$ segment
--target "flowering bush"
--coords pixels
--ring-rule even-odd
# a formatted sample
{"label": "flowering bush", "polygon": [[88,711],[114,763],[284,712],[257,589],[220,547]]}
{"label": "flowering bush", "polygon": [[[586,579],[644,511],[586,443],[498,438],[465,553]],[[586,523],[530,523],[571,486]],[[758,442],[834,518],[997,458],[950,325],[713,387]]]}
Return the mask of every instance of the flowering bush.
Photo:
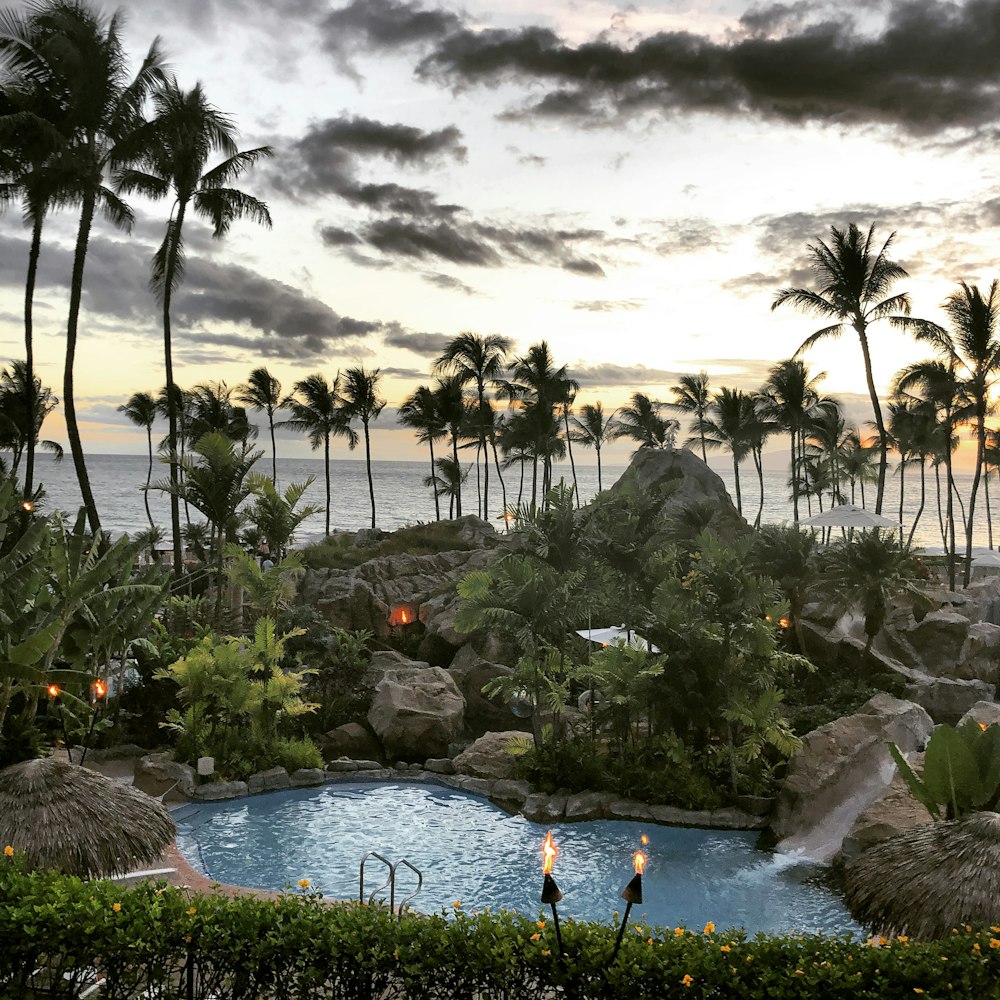
{"label": "flowering bush", "polygon": [[615,962],[609,965],[616,930],[612,926],[565,920],[562,924],[564,955],[561,963],[551,919],[533,920],[509,913],[467,913],[464,906],[452,906],[449,915],[392,917],[386,910],[352,905],[326,905],[304,878],[295,891],[273,899],[200,894],[148,883],[129,889],[110,883],[90,882],[51,873],[23,874],[15,856],[0,857],[0,998],[32,996],[32,979],[41,968],[56,986],[47,996],[75,996],[87,970],[96,969],[103,978],[102,999],[117,1000],[150,990],[150,996],[235,998],[343,998],[349,1000],[470,997],[536,998],[560,991],[577,998],[686,998],[870,1000],[918,995],[995,997],[1000,975],[1000,928],[959,928],[944,941],[918,944],[904,938],[875,942],[818,936],[756,936],[716,931],[710,921],[704,928],[652,928],[640,922],[631,925]]}

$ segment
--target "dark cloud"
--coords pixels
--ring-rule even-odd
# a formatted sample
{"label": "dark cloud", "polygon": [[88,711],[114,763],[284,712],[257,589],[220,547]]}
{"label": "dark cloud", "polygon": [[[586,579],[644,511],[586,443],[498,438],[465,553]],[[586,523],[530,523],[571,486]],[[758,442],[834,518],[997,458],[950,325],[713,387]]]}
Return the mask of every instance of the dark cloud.
{"label": "dark cloud", "polygon": [[325,44],[340,58],[353,49],[378,52],[419,46],[424,54],[415,71],[420,78],[455,87],[479,85],[495,87],[507,82],[539,84],[547,91],[512,115],[566,118],[588,124],[644,112],[666,115],[688,112],[745,115],[791,123],[871,124],[897,126],[916,135],[953,127],[978,128],[1000,117],[1000,3],[996,0],[969,0],[965,4],[901,0],[886,6],[780,3],[756,7],[743,16],[738,28],[719,40],[687,31],[662,32],[617,43],[609,32],[573,46],[545,26],[479,30],[454,12],[393,0],[355,0],[330,14],[324,25]]}
{"label": "dark cloud", "polygon": [[572,366],[572,377],[578,380],[586,389],[599,388],[656,386],[667,384],[677,380],[679,372],[647,367],[643,365],[623,366],[609,363],[590,366]]}
{"label": "dark cloud", "polygon": [[333,226],[323,226],[320,231],[320,236],[324,245],[331,248],[340,247],[355,246],[361,242],[360,238],[355,234],[345,229]]}
{"label": "dark cloud", "polygon": [[400,329],[386,335],[384,341],[387,346],[406,349],[416,354],[430,358],[436,358],[441,355],[453,338],[443,334],[419,333]]}
{"label": "dark cloud", "polygon": [[575,302],[573,306],[574,310],[587,311],[601,313],[606,313],[626,311],[635,311],[643,308],[643,303],[639,300],[588,300]]}
{"label": "dark cloud", "polygon": [[380,369],[382,375],[409,379],[426,381],[428,376],[426,372],[418,369],[409,368],[388,367]]}
{"label": "dark cloud", "polygon": [[479,296],[481,293],[452,275],[438,272],[432,273],[425,273],[420,276],[427,282],[442,289],[456,291],[468,296]]}
{"label": "dark cloud", "polygon": [[576,259],[570,259],[563,262],[562,267],[566,270],[576,274],[593,277],[606,277],[605,272],[599,264],[592,260]]}

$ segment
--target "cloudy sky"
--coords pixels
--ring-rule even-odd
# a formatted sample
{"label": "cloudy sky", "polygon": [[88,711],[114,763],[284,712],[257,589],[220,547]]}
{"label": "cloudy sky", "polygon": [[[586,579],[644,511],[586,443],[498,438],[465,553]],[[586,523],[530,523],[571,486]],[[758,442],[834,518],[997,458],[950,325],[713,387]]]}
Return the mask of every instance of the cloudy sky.
{"label": "cloudy sky", "polygon": [[[706,369],[714,384],[757,388],[771,364],[789,356],[816,325],[789,307],[769,311],[777,289],[807,283],[806,244],[838,225],[875,223],[907,270],[915,314],[941,320],[940,303],[959,280],[988,283],[995,275],[1000,196],[996,151],[1000,113],[1000,0],[744,4],[735,0],[653,0],[647,3],[517,0],[439,5],[433,0],[281,0],[126,0],[126,41],[135,63],[157,34],[183,87],[201,80],[212,103],[235,118],[245,147],[271,144],[275,157],[246,176],[241,186],[269,203],[274,229],[240,225],[220,244],[194,219],[186,229],[190,259],[174,312],[176,379],[182,384],[221,379],[235,385],[263,362],[289,387],[297,377],[359,363],[384,370],[384,393],[395,406],[422,380],[445,341],[462,330],[504,333],[522,350],[544,337],[582,385],[581,400],[617,405],[635,390],[666,398],[678,374]],[[162,235],[167,205],[140,202],[130,238],[99,225],[90,247],[77,371],[78,401],[86,447],[93,452],[143,451],[145,440],[114,411],[131,392],[163,384],[160,332],[147,281],[150,254]],[[60,387],[74,218],[65,213],[51,219],[44,244],[36,316],[40,368],[47,383]],[[21,304],[28,235],[11,209],[0,220],[0,363],[21,354]],[[808,362],[863,420],[864,382],[857,343],[846,339],[809,352]],[[874,334],[875,378],[884,390],[898,366],[924,353],[888,327]],[[423,457],[386,411],[376,457]],[[63,436],[54,416],[46,436]]]}

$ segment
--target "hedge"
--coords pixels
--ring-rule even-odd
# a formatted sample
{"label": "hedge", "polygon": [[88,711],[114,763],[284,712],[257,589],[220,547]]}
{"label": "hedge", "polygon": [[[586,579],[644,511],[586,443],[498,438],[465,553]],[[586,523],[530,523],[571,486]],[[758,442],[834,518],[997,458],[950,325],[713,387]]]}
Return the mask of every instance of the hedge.
{"label": "hedge", "polygon": [[[507,912],[469,914],[457,900],[452,913],[394,919],[385,909],[325,902],[306,885],[275,898],[196,893],[155,883],[128,888],[49,873],[24,873],[15,859],[0,859],[0,997],[77,996],[87,971],[96,969],[105,982],[94,998],[246,998],[375,1000],[569,998],[604,1000],[658,998],[739,998],[743,1000],[940,997],[990,998],[1000,996],[1000,929],[960,927],[942,942],[917,943],[901,938],[874,945],[864,940],[810,935],[769,936],[717,931],[711,926],[691,929],[631,926],[616,960],[609,964],[616,928],[568,919],[562,922],[564,958],[559,962],[552,921],[541,916],[537,921]],[[55,986],[41,993],[41,978]]]}

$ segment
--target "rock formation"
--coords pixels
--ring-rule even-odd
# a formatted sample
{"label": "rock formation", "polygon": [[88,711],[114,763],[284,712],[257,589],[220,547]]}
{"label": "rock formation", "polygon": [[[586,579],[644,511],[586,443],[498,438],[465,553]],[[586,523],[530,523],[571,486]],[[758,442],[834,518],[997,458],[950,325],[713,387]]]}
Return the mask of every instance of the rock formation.
{"label": "rock formation", "polygon": [[411,666],[387,669],[378,683],[368,717],[369,722],[390,757],[416,761],[432,757],[442,757],[448,755],[448,745],[462,733],[464,718],[464,700],[451,676],[443,668]]}

